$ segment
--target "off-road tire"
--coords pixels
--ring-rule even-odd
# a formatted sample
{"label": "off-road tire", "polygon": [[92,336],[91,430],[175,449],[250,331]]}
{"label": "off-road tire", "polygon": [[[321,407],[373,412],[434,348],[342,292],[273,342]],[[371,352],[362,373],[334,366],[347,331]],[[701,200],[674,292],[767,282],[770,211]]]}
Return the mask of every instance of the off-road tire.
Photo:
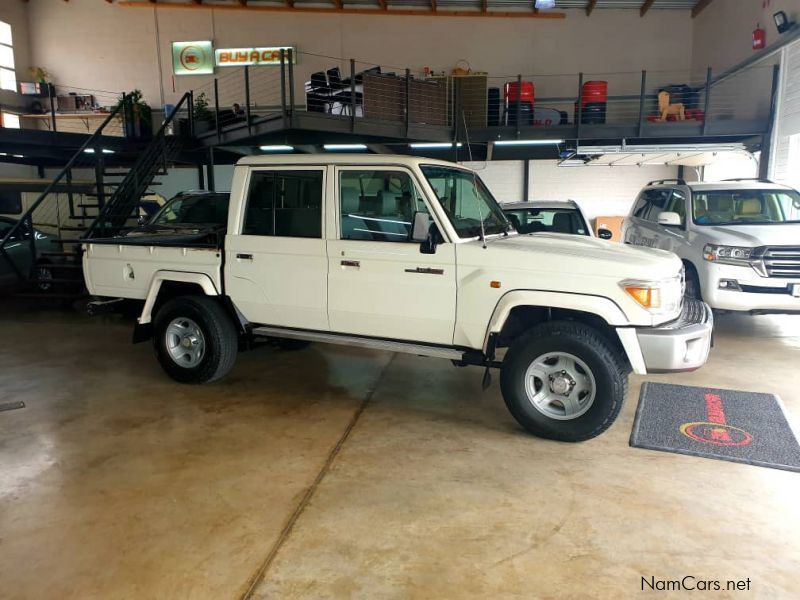
{"label": "off-road tire", "polygon": [[[539,437],[568,442],[579,442],[598,436],[611,426],[618,416],[627,393],[629,369],[624,359],[610,341],[592,327],[572,321],[550,321],[536,326],[510,346],[502,365],[500,378],[502,394],[509,411],[525,430]],[[585,413],[571,420],[560,420],[549,417],[535,408],[528,396],[525,383],[526,373],[531,362],[549,352],[562,352],[571,354],[583,361],[590,369],[595,381],[595,397],[591,405]]]}
{"label": "off-road tire", "polygon": [[[211,382],[220,379],[228,373],[235,363],[238,347],[238,335],[232,319],[215,299],[201,296],[186,296],[170,300],[160,308],[155,316],[153,341],[157,359],[166,373],[175,380],[182,383],[198,384]],[[189,318],[199,326],[203,335],[205,346],[205,353],[199,364],[191,368],[182,367],[173,360],[166,346],[166,329],[171,322],[180,317]]]}
{"label": "off-road tire", "polygon": [[698,274],[695,267],[690,263],[685,263],[685,281],[686,285],[685,292],[685,297],[693,299],[702,300],[702,293]]}

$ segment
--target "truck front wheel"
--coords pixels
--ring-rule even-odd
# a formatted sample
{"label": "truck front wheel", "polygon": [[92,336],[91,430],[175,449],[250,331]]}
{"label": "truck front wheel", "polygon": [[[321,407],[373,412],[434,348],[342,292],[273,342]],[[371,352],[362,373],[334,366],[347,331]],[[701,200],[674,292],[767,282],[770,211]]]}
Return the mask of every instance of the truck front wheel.
{"label": "truck front wheel", "polygon": [[238,346],[237,332],[231,319],[219,303],[213,299],[201,296],[187,296],[173,299],[165,304],[156,314],[154,324],[154,346],[159,363],[169,376],[182,383],[206,383],[219,379],[228,373],[235,362]]}
{"label": "truck front wheel", "polygon": [[534,327],[509,349],[501,369],[501,386],[503,397],[510,412],[527,431],[540,437],[569,442],[583,441],[595,437],[610,427],[620,412],[627,390],[627,372],[622,359],[607,339],[591,327],[571,321],[551,321]]}

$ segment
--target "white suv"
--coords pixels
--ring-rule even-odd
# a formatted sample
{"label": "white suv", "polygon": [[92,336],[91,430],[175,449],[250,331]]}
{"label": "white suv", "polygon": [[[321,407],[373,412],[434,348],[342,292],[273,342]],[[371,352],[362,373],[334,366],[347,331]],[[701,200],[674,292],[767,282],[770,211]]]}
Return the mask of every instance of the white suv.
{"label": "white suv", "polygon": [[794,189],[764,180],[736,179],[718,183],[687,183],[682,180],[663,180],[651,182],[639,195],[626,222],[623,236],[625,243],[668,250],[677,254],[686,265],[687,295],[705,300],[713,309],[735,311],[745,311],[755,314],[800,312],[800,194]]}

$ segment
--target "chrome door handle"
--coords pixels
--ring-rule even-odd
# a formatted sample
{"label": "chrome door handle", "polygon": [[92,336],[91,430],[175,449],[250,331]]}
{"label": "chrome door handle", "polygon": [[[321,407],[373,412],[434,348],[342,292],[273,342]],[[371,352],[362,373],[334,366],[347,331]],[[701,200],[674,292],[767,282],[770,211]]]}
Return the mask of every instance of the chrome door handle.
{"label": "chrome door handle", "polygon": [[348,260],[341,260],[340,264],[343,266],[350,267],[360,267],[360,261]]}
{"label": "chrome door handle", "polygon": [[404,272],[411,273],[419,274],[423,274],[444,275],[444,269],[429,268],[419,267],[414,268],[406,268]]}
{"label": "chrome door handle", "polygon": [[245,253],[236,253],[236,258],[240,260],[253,260],[253,254]]}

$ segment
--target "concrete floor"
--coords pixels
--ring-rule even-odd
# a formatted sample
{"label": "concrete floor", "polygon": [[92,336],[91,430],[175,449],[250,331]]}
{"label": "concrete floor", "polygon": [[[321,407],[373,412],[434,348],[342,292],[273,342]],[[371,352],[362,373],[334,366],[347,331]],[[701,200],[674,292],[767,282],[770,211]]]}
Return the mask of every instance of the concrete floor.
{"label": "concrete floor", "polygon": [[[290,354],[266,349],[242,355],[228,379],[202,388],[175,385],[160,372],[148,345],[130,345],[131,324],[112,317],[90,320],[78,314],[5,308],[0,319],[0,401],[23,400],[27,408],[0,413],[0,598],[342,598],[629,597],[641,593],[641,577],[751,579],[751,593],[735,597],[798,598],[800,588],[800,474],[708,459],[629,448],[628,441],[642,377],[633,378],[629,399],[618,422],[602,437],[576,446],[540,440],[522,433],[505,409],[497,384],[481,394],[479,369],[455,369],[446,361],[321,346]],[[771,392],[782,396],[791,420],[800,424],[800,399],[795,392],[800,354],[800,317],[726,317],[718,320],[717,345],[706,368],[689,375],[647,377],[654,380]]]}

